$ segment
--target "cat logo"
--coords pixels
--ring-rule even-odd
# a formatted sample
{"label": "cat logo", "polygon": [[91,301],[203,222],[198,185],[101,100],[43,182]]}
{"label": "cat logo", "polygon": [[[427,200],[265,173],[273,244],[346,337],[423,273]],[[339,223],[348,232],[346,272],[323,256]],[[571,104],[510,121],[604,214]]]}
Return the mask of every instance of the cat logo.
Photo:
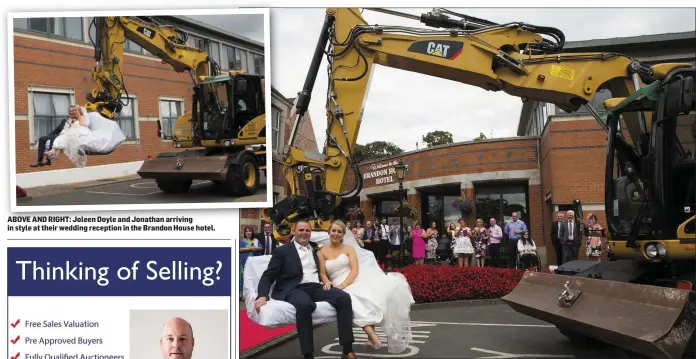
{"label": "cat logo", "polygon": [[446,59],[447,55],[447,52],[450,47],[449,45],[434,43],[436,42],[429,42],[427,46],[427,53],[434,56],[445,57]]}
{"label": "cat logo", "polygon": [[137,27],[136,31],[151,39],[154,39],[155,35],[155,32],[152,30],[148,28],[144,27],[140,26],[142,27]]}
{"label": "cat logo", "polygon": [[420,42],[415,42],[409,47],[408,51],[432,56],[452,60],[456,58],[462,52],[463,44],[462,42],[452,41],[418,41]]}

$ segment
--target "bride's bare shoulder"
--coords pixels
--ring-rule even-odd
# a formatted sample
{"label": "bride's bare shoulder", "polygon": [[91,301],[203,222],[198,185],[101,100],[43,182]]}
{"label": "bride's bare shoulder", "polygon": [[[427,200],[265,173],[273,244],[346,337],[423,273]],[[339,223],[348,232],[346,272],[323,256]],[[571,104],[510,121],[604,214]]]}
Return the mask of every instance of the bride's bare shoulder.
{"label": "bride's bare shoulder", "polygon": [[343,248],[343,252],[346,254],[353,254],[355,253],[355,249],[351,246],[348,245],[344,245]]}

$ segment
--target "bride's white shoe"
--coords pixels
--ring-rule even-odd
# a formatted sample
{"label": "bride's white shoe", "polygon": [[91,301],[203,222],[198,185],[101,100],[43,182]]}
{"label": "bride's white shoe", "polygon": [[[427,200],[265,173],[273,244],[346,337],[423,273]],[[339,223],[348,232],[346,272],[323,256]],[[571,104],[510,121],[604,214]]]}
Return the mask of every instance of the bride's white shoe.
{"label": "bride's white shoe", "polygon": [[[373,332],[369,334],[368,335],[368,340],[366,343],[366,345],[370,346],[372,349],[376,351],[384,347],[384,346],[376,333],[377,332]],[[369,337],[371,336],[375,336],[377,339],[377,344],[373,344],[370,340]]]}

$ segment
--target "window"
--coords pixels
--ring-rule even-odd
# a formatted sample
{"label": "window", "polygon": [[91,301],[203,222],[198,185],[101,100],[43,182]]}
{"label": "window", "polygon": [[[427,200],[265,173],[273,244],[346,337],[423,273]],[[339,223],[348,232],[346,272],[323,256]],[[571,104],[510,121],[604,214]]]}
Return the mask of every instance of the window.
{"label": "window", "polygon": [[475,191],[476,213],[478,218],[484,219],[484,224],[488,224],[490,218],[495,218],[500,226],[504,227],[505,223],[511,220],[512,212],[518,212],[519,219],[523,220],[529,227],[530,223],[528,221],[529,217],[527,201],[528,201],[528,193],[526,185],[514,184],[505,183],[507,184],[488,184],[475,187]]}
{"label": "window", "polygon": [[251,53],[254,74],[264,76],[264,57],[261,55]]}
{"label": "window", "polygon": [[70,94],[42,92],[33,92],[32,97],[33,121],[34,129],[34,140],[46,135],[58,126],[63,119],[67,117],[70,104]]}
{"label": "window", "polygon": [[280,128],[281,120],[281,112],[277,108],[273,107],[272,110],[272,139],[271,137],[273,151],[277,153],[279,149],[281,142]]}
{"label": "window", "polygon": [[442,186],[438,188],[433,188],[428,190],[429,193],[422,193],[421,198],[421,206],[420,210],[421,216],[421,227],[425,228],[429,228],[434,221],[439,232],[443,234],[447,226],[451,223],[457,223],[457,219],[461,217],[461,212],[456,208],[451,206],[451,202],[455,199],[459,197],[460,189],[458,183],[456,186],[448,185]]}
{"label": "window", "polygon": [[[601,89],[596,92],[594,97],[590,100],[589,104],[600,114],[604,114],[605,110],[603,104],[605,100],[612,98],[611,91],[607,89]],[[588,110],[583,105],[577,111],[572,113],[583,114],[589,114]],[[566,114],[568,113],[557,107],[556,106],[556,110],[555,114]]]}
{"label": "window", "polygon": [[219,43],[217,42],[212,41],[210,42],[209,51],[209,57],[220,66],[222,66],[220,60],[221,62],[220,58]]}
{"label": "window", "polygon": [[18,18],[14,19],[13,24],[15,29],[20,29],[54,35],[64,37],[75,40],[82,41],[83,39],[82,24],[82,18],[76,17],[72,17],[68,18]]}
{"label": "window", "polygon": [[88,17],[87,19],[88,37],[87,41],[89,44],[93,44],[96,39],[96,24],[94,21],[94,17]]}
{"label": "window", "polygon": [[201,49],[206,51],[207,53],[207,50],[205,46],[205,39],[201,37],[191,34],[187,34],[187,38],[186,45],[190,47],[193,47]]}
{"label": "window", "polygon": [[136,124],[135,117],[135,98],[123,98],[122,102],[125,104],[120,112],[115,119],[119,126],[126,136],[126,140],[132,140],[136,139],[136,133],[135,128]]}
{"label": "window", "polygon": [[538,136],[542,134],[545,125],[548,119],[547,112],[547,104],[542,102],[537,102],[534,108],[531,112],[529,122],[527,126],[526,133],[527,136]]}
{"label": "window", "polygon": [[[123,46],[124,51],[139,53],[140,54],[145,53],[149,53],[139,45],[131,40],[125,39]],[[86,39],[89,44],[92,44],[96,39],[96,23],[93,23],[95,17],[87,17],[87,26],[89,31],[89,35],[88,39]]]}
{"label": "window", "polygon": [[[398,195],[398,190],[392,194],[393,197],[389,199],[377,200],[373,203],[375,204],[374,218],[365,218],[362,224],[365,225],[366,220],[372,220],[373,224],[378,225],[380,224],[383,217],[387,217],[387,224],[391,225],[400,221],[400,217],[398,211],[399,206]],[[403,218],[404,227],[412,224],[413,220],[407,216]],[[359,206],[359,202],[355,203]]]}
{"label": "window", "polygon": [[162,133],[164,139],[172,139],[173,132],[173,128],[175,124],[177,119],[182,113],[183,101],[179,100],[168,100],[160,99],[160,117]]}
{"label": "window", "polygon": [[141,46],[130,40],[126,40],[124,44],[124,50],[127,50],[138,53],[142,53],[143,52],[143,48]]}
{"label": "window", "polygon": [[225,52],[226,58],[225,56],[226,63],[220,67],[225,68],[229,70],[244,70],[249,71],[247,64],[247,51],[235,47],[224,45]]}

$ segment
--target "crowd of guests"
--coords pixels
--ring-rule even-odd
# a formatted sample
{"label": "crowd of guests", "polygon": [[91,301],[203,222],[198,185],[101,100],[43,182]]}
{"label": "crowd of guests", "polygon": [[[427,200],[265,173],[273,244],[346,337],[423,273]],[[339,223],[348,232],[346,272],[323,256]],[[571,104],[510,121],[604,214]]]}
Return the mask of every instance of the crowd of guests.
{"label": "crowd of guests", "polygon": [[[513,212],[510,219],[501,229],[495,218],[489,218],[487,225],[482,218],[478,218],[474,226],[468,226],[465,220],[459,218],[456,224],[451,222],[445,229],[440,230],[434,221],[425,229],[416,221],[401,230],[398,221],[394,221],[390,226],[386,217],[374,221],[366,220],[364,226],[360,220],[346,221],[348,228],[355,236],[360,246],[374,253],[375,257],[382,268],[388,270],[398,263],[399,252],[403,241],[409,261],[416,265],[435,264],[444,260],[460,267],[473,266],[482,267],[486,266],[516,268],[518,254],[536,254],[537,247],[525,222],[520,219],[518,213]],[[603,245],[601,236],[584,236],[584,228],[601,232],[602,228],[594,214],[588,214],[585,220],[578,220],[573,211],[557,212],[556,220],[552,225],[551,240],[556,256],[557,266],[569,261],[577,260],[581,244],[585,243],[586,255],[589,260],[599,260],[603,252]],[[253,228],[247,227],[239,243],[240,253],[240,294],[241,296],[244,267],[248,257],[256,255],[270,255],[279,244],[274,238],[271,225],[266,222],[261,233],[254,233]]]}

